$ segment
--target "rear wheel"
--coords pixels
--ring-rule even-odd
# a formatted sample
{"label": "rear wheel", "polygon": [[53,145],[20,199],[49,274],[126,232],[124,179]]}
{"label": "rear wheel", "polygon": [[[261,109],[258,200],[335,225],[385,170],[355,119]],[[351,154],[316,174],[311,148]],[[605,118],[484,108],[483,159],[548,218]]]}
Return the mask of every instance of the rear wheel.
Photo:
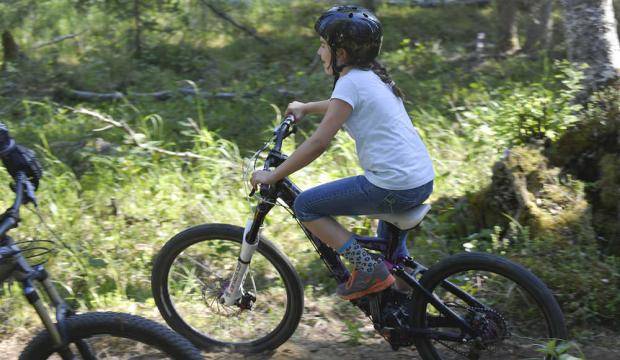
{"label": "rear wheel", "polygon": [[[200,352],[188,341],[164,326],[147,319],[127,314],[106,312],[102,313],[95,312],[73,316],[65,320],[66,329],[70,350],[77,359],[165,359],[185,359],[198,360],[203,358]],[[61,359],[54,348],[54,344],[49,332],[45,330],[41,332],[30,341],[20,356],[19,360],[26,360]]]}
{"label": "rear wheel", "polygon": [[[479,334],[478,338],[461,341],[434,340],[426,338],[415,340],[416,347],[423,359],[500,359],[504,360],[538,358],[543,356],[542,349],[552,339],[567,339],[567,332],[562,312],[557,302],[545,284],[527,269],[500,257],[482,253],[466,253],[452,256],[443,260],[425,272],[420,280],[421,284],[467,321]],[[414,306],[414,325],[457,335],[461,333],[455,323],[449,320],[420,295]],[[444,281],[448,281],[476,299],[479,304],[458,295]]]}
{"label": "rear wheel", "polygon": [[204,224],[186,230],[176,235],[162,248],[154,263],[152,277],[153,295],[161,314],[171,327],[204,349],[222,348],[246,352],[259,352],[276,348],[283,343],[293,334],[300,320],[303,308],[303,289],[300,279],[288,259],[269,241],[261,237],[258,247],[252,258],[248,274],[243,285],[246,295],[241,303],[229,307],[218,302],[236,267],[243,235],[243,228],[225,224]]}

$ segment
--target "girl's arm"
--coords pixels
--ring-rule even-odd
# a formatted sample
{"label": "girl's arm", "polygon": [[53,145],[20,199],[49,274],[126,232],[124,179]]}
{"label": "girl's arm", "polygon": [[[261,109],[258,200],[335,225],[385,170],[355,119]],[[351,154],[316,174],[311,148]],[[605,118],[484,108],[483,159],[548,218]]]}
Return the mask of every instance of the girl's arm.
{"label": "girl's arm", "polygon": [[313,102],[305,103],[295,101],[289,104],[285,112],[285,116],[291,114],[295,117],[297,121],[301,120],[305,115],[310,114],[325,114],[328,108],[330,101],[328,100],[324,100],[322,101]]}
{"label": "girl's arm", "polygon": [[352,111],[352,107],[347,103],[338,99],[332,99],[328,104],[327,110],[323,119],[316,130],[311,137],[307,139],[279,166],[272,172],[268,172],[260,170],[255,172],[252,176],[251,182],[254,188],[257,183],[272,184],[306,166],[318,157],[328,148],[329,144],[339,130],[349,117]]}
{"label": "girl's arm", "polygon": [[324,114],[327,112],[329,104],[330,104],[330,100],[322,100],[324,101],[310,102],[305,104],[305,110],[306,114]]}

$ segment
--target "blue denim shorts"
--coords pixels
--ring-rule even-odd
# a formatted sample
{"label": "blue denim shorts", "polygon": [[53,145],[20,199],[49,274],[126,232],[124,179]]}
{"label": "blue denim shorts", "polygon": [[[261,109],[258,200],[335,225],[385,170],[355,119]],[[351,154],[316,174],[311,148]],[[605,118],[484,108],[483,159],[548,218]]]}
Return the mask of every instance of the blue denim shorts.
{"label": "blue denim shorts", "polygon": [[305,222],[328,216],[353,215],[362,215],[403,212],[420,204],[428,198],[433,190],[433,181],[413,189],[401,190],[389,190],[378,187],[369,182],[364,176],[361,175],[338,180],[317,186],[302,192],[296,199],[294,203],[294,212],[300,221]]}
{"label": "blue denim shorts", "polygon": [[[302,192],[296,199],[294,203],[294,211],[298,219],[303,222],[315,220],[322,217],[346,215],[364,215],[403,212],[422,203],[429,197],[433,190],[433,180],[417,188],[405,190],[389,190],[378,187],[369,182],[365,177],[361,175],[338,180],[315,187]],[[394,254],[394,259],[410,255],[407,246],[407,232],[402,231],[399,235],[399,243]],[[388,239],[388,228],[383,220],[378,223],[377,238],[382,239]]]}

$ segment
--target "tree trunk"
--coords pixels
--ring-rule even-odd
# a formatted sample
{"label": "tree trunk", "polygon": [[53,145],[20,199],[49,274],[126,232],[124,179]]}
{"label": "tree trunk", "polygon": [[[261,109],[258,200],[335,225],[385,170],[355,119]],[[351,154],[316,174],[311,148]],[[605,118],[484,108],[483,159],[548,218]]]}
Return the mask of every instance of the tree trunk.
{"label": "tree trunk", "polygon": [[516,52],[520,48],[518,39],[517,12],[517,0],[496,0],[496,7],[498,22],[498,36],[497,51],[501,53],[506,53],[510,54]]}
{"label": "tree trunk", "polygon": [[136,58],[140,58],[142,54],[141,37],[141,25],[140,0],[134,0],[133,3],[134,30],[134,55]]}
{"label": "tree trunk", "polygon": [[2,70],[5,70],[7,63],[17,61],[20,55],[19,48],[12,35],[9,30],[5,30],[2,34],[3,60],[4,59],[2,66]]}
{"label": "tree trunk", "polygon": [[617,87],[620,74],[620,48],[612,0],[561,0],[564,8],[566,40],[569,60],[574,63],[585,63],[589,66],[586,70],[585,84],[587,93],[601,88],[613,83]]}
{"label": "tree trunk", "polygon": [[553,4],[553,0],[544,0],[540,1],[536,0],[527,0],[527,4],[528,22],[526,26],[526,39],[523,49],[526,53],[532,53],[542,48],[544,49],[548,47],[553,21],[551,15]]}

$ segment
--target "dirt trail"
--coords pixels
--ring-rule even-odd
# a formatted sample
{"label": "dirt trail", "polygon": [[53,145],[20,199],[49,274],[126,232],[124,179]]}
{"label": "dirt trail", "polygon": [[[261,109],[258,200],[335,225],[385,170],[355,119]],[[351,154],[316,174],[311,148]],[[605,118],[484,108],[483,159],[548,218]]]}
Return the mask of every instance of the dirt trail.
{"label": "dirt trail", "polygon": [[[347,342],[329,341],[327,334],[323,332],[312,332],[308,338],[297,334],[290,340],[274,352],[249,356],[227,353],[204,353],[206,360],[227,360],[248,359],[252,360],[275,359],[315,359],[338,360],[369,359],[379,359],[383,360],[394,359],[402,359],[415,360],[420,359],[414,349],[404,349],[394,352],[384,340],[377,337],[362,338],[358,344],[352,344]],[[16,359],[28,340],[28,334],[24,332],[19,333],[7,338],[0,339],[0,358],[8,360]],[[586,359],[607,360],[615,360],[620,359],[620,347],[616,344],[613,348],[596,345],[586,345],[582,347]]]}
{"label": "dirt trail", "polygon": [[[282,346],[274,352],[257,355],[245,356],[240,354],[222,353],[204,353],[206,359],[212,360],[220,359],[224,360],[251,359],[255,360],[270,359],[321,359],[334,360],[338,359],[342,360],[357,359],[420,359],[416,355],[415,351],[408,349],[403,349],[396,352],[392,351],[387,343],[379,341],[380,339],[364,340],[362,344],[354,345],[347,343],[343,343],[314,340],[293,339]],[[0,340],[0,358],[8,360],[17,359],[21,351],[28,341],[27,334],[19,334],[9,338]]]}
{"label": "dirt trail", "polygon": [[412,360],[419,359],[415,350],[403,348],[396,352],[392,350],[388,343],[376,333],[370,322],[360,316],[358,320],[364,324],[352,333],[342,321],[330,316],[325,317],[325,312],[319,313],[311,304],[306,304],[306,311],[300,324],[292,338],[275,351],[261,355],[243,356],[238,354],[220,353],[206,354],[205,359],[250,359],[254,360],[271,359],[316,359],[339,360],[366,359],[408,359]]}
{"label": "dirt trail", "polygon": [[420,359],[414,350],[406,349],[402,349],[397,352],[392,351],[390,347],[386,344],[364,344],[353,346],[349,344],[318,342],[288,342],[280,348],[272,353],[249,356],[234,355],[224,353],[206,354],[205,359],[249,359],[253,360],[272,359],[325,359],[329,360],[376,359],[409,359],[411,360]]}
{"label": "dirt trail", "polygon": [[[384,339],[379,336],[365,318],[356,315],[348,318],[356,321],[355,326],[348,325],[334,315],[333,299],[325,303],[317,302],[307,302],[302,321],[292,338],[275,351],[258,355],[247,356],[238,354],[224,353],[205,353],[205,359],[214,360],[225,360],[249,359],[253,360],[274,359],[315,359],[338,360],[369,359],[404,359],[415,360],[420,359],[415,350],[410,348],[402,348],[395,353]],[[592,329],[589,337],[580,339],[579,344],[584,354],[586,359],[607,360],[615,360],[620,359],[620,345],[617,341],[619,334],[599,329]],[[19,329],[15,334],[0,336],[0,359],[5,360],[17,359],[20,352],[33,334],[26,329]],[[505,358],[501,360],[513,360]],[[155,320],[161,322],[160,318]]]}

